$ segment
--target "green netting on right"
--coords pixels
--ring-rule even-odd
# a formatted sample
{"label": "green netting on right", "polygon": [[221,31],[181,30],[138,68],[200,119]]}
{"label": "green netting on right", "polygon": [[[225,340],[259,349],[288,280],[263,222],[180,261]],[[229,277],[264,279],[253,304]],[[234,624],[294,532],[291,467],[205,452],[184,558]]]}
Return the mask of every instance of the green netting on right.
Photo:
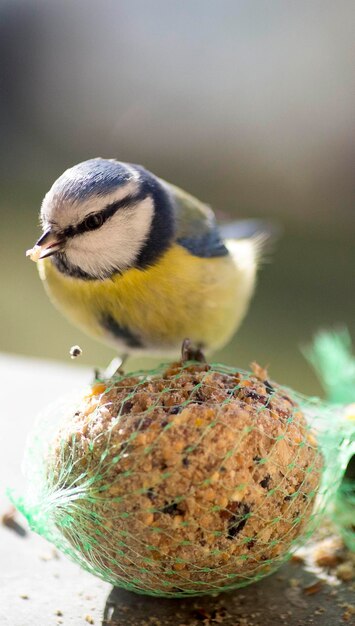
{"label": "green netting on right", "polygon": [[305,350],[305,354],[315,370],[325,391],[330,411],[334,410],[341,418],[335,421],[331,419],[325,421],[322,431],[323,444],[328,451],[332,450],[332,442],[335,429],[342,434],[342,440],[339,448],[342,466],[345,471],[344,477],[334,499],[330,502],[329,513],[342,536],[345,543],[350,550],[355,551],[355,361],[350,334],[346,328],[335,331],[320,331],[316,336],[312,346]]}
{"label": "green netting on right", "polygon": [[30,484],[25,499],[16,502],[34,529],[91,572],[111,583],[137,592],[162,596],[202,595],[244,586],[274,571],[310,536],[336,492],[342,477],[347,455],[347,445],[341,428],[334,428],[330,437],[329,422],[340,419],[341,410],[300,396],[270,380],[265,370],[255,366],[253,373],[222,365],[187,362],[165,365],[151,372],[139,372],[107,381],[98,381],[76,405],[69,408],[60,403],[47,411],[39,422],[27,456],[26,472]]}

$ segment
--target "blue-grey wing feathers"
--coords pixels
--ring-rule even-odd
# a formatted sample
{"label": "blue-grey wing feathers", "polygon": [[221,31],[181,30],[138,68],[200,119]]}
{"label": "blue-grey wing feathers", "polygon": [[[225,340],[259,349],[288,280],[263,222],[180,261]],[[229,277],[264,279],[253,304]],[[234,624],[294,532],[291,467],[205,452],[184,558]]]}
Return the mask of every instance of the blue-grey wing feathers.
{"label": "blue-grey wing feathers", "polygon": [[230,254],[225,244],[227,239],[254,239],[256,250],[263,254],[272,241],[276,239],[279,233],[279,228],[274,223],[258,219],[248,219],[235,221],[224,225],[218,225],[213,212],[208,206],[176,186],[161,181],[169,190],[174,203],[176,224],[177,229],[176,242],[196,256],[208,258],[224,256]]}

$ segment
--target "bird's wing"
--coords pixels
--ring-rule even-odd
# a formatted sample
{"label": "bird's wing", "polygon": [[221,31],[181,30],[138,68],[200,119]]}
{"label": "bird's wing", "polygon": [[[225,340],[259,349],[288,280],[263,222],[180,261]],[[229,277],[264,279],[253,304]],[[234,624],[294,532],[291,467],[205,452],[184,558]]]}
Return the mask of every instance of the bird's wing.
{"label": "bird's wing", "polygon": [[208,258],[212,257],[225,256],[229,253],[224,243],[215,219],[213,211],[206,205],[196,198],[177,187],[169,183],[168,187],[174,201],[176,225],[176,242],[195,256]]}
{"label": "bird's wing", "polygon": [[256,256],[259,260],[272,250],[272,244],[280,237],[280,227],[277,223],[260,219],[246,219],[236,220],[230,223],[217,225],[214,213],[210,207],[174,185],[161,181],[169,190],[174,199],[177,233],[176,238],[177,242],[195,256],[204,257],[214,257],[227,255],[229,251],[225,244],[227,240],[250,240]]}

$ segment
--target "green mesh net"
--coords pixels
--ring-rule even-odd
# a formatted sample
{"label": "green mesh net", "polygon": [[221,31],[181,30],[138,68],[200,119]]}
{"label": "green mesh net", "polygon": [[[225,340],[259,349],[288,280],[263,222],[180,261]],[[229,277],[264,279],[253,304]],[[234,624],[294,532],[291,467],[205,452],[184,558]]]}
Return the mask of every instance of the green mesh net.
{"label": "green mesh net", "polygon": [[[342,448],[347,451],[344,460],[349,462],[345,465],[345,474],[333,501],[330,502],[329,511],[348,548],[355,552],[355,359],[352,352],[352,342],[349,332],[345,328],[336,332],[321,332],[317,335],[311,348],[305,350],[305,355],[315,370],[325,391],[330,406],[338,405],[341,415],[339,425],[343,437]],[[338,425],[331,420],[328,425],[329,432],[327,444],[328,448],[332,448],[332,438],[334,430]]]}
{"label": "green mesh net", "polygon": [[353,423],[344,415],[344,407],[328,405],[316,399],[306,398],[270,380],[266,371],[256,365],[251,373],[223,365],[189,362],[164,365],[153,371],[120,376],[105,382],[97,381],[81,399],[56,403],[40,417],[28,448],[25,470],[29,483],[26,498],[13,498],[34,529],[87,570],[113,584],[140,593],[171,597],[209,594],[244,586],[274,571],[310,536],[327,510],[334,510],[337,494],[349,459],[354,452]]}

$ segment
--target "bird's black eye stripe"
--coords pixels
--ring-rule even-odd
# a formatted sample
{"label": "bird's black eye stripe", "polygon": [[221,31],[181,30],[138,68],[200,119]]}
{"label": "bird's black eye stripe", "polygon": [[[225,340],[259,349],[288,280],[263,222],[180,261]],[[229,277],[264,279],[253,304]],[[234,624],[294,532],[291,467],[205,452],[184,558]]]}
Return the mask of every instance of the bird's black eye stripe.
{"label": "bird's black eye stripe", "polygon": [[104,222],[114,215],[119,209],[125,209],[130,208],[140,201],[145,199],[148,195],[146,190],[140,190],[140,192],[135,195],[129,195],[122,199],[108,205],[102,210],[98,212],[89,214],[84,220],[75,226],[69,226],[61,233],[67,238],[82,234],[100,228]]}
{"label": "bird's black eye stripe", "polygon": [[101,213],[104,215],[105,220],[115,214],[117,210],[122,209],[126,209],[130,208],[139,202],[143,200],[149,195],[146,189],[142,188],[138,193],[134,195],[130,195],[123,198],[106,206]]}

